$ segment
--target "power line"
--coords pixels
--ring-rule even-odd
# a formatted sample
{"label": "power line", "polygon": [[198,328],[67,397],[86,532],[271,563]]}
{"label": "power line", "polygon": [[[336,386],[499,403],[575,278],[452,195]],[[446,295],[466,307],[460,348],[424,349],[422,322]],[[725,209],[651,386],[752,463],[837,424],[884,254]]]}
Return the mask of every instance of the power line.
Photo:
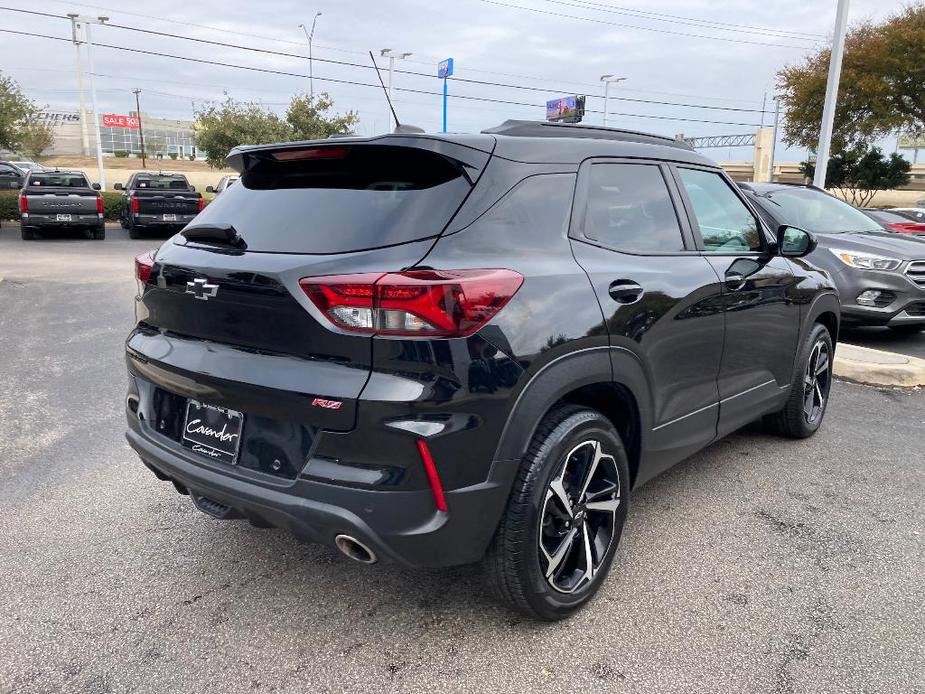
{"label": "power line", "polygon": [[[106,27],[183,40],[203,44],[303,60],[307,59],[303,55],[241,45],[207,39],[186,36],[107,22]],[[653,100],[629,97],[613,96],[614,100],[636,103],[699,109],[714,111],[723,111],[743,113],[762,113],[762,109],[754,109]],[[464,78],[452,77],[453,82],[535,92],[548,93],[552,90],[547,87],[536,87],[525,85],[509,84]],[[321,58],[315,58],[316,61],[334,65],[374,70],[373,65]],[[0,6],[0,10],[52,18],[67,19],[55,14]],[[433,74],[397,69],[396,73],[411,75],[433,79]],[[603,98],[597,95],[587,95],[591,98]]]}
{"label": "power line", "polygon": [[[736,31],[780,38],[793,38],[801,40],[819,40],[825,38],[822,34],[786,30],[725,22],[714,20],[704,20],[665,13],[630,8],[589,0],[576,0],[577,4],[571,6],[582,7],[612,14],[619,14],[633,17],[686,25],[703,28],[726,31]],[[543,0],[553,4],[570,4],[556,0]]]}
{"label": "power line", "polygon": [[762,42],[744,39],[737,39],[697,34],[616,22],[595,18],[585,17],[520,5],[506,3],[495,0],[480,0],[481,2],[511,9],[516,9],[556,17],[576,20],[612,26],[693,38],[699,38],[734,43],[806,50],[811,46]]}
{"label": "power line", "polygon": [[[94,47],[105,48],[151,56],[168,58],[183,61],[244,70],[268,74],[274,74],[303,79],[307,79],[307,74],[252,66],[241,65],[200,58],[196,58],[147,50],[94,42]],[[678,122],[684,122],[740,126],[744,127],[757,128],[757,124],[653,115],[612,112],[612,115]],[[534,108],[543,108],[544,104],[530,103],[460,94],[450,94],[450,98],[462,100],[523,106]],[[4,33],[65,42],[70,42],[72,39],[39,33],[0,28],[0,32]],[[380,89],[381,85],[327,77],[315,77],[320,81]],[[404,87],[395,87],[396,91],[434,96],[442,96],[442,92],[431,91]],[[587,113],[603,113],[599,110],[586,109]]]}

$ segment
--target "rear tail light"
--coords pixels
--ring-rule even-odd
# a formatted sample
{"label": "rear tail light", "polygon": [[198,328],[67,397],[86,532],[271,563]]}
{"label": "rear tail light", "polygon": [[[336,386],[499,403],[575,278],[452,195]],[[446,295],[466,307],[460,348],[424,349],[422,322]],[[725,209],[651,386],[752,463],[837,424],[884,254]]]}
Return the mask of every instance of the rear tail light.
{"label": "rear tail light", "polygon": [[131,211],[133,214],[139,212],[139,202],[138,198],[134,196],[130,198]]}
{"label": "rear tail light", "polygon": [[353,275],[311,277],[300,280],[301,287],[319,310],[335,325],[347,331],[373,334],[415,336],[460,337],[470,335],[483,326],[507,304],[523,283],[523,276],[514,271],[502,269],[472,269],[468,270],[420,270],[395,273],[369,273]]}
{"label": "rear tail light", "polygon": [[103,214],[104,212],[104,202],[102,196],[98,196],[97,199],[97,213],[99,214]]}
{"label": "rear tail light", "polygon": [[134,261],[135,267],[135,278],[143,285],[148,282],[154,263],[154,251],[149,251],[135,257]]}
{"label": "rear tail light", "polygon": [[341,147],[320,147],[314,148],[278,151],[272,154],[273,159],[277,161],[297,161],[327,159],[343,159],[347,154],[347,148]]}
{"label": "rear tail light", "polygon": [[20,213],[28,213],[28,202],[27,198],[25,194],[20,194],[19,199],[19,207]]}
{"label": "rear tail light", "polygon": [[204,198],[199,198],[198,200],[197,211],[201,212],[202,211],[203,211],[206,205],[206,202]]}

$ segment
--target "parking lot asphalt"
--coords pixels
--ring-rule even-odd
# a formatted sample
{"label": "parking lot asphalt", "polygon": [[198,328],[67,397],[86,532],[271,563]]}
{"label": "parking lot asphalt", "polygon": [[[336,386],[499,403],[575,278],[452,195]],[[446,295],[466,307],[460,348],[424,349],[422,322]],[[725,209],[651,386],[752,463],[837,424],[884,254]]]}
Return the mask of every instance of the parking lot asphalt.
{"label": "parking lot asphalt", "polygon": [[143,467],[124,441],[122,342],[132,323],[132,256],[157,243],[128,240],[115,228],[104,242],[69,240],[25,242],[6,224],[0,232],[0,414],[0,693],[12,692],[489,692],[925,692],[925,474],[922,455],[925,393],[878,390],[836,382],[826,422],[817,436],[805,441],[780,440],[749,426],[636,491],[613,573],[590,608],[563,624],[532,624],[490,601],[476,566],[429,572],[353,564],[328,549],[300,544],[285,532],[211,520]]}

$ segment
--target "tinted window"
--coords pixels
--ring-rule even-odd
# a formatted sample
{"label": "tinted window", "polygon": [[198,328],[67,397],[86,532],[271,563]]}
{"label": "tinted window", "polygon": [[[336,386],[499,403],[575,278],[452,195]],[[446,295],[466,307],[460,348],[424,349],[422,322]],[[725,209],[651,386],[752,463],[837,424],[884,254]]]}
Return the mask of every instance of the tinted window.
{"label": "tinted window", "polygon": [[692,211],[698,224],[706,252],[730,253],[759,251],[763,248],[760,229],[757,220],[720,174],[713,172],[693,169],[679,168],[679,174],[692,207]]}
{"label": "tinted window", "polygon": [[858,209],[834,197],[817,190],[794,187],[766,191],[756,190],[756,200],[765,207],[782,223],[792,225],[813,232],[833,233],[867,231],[883,231],[882,227]]}
{"label": "tinted window", "polygon": [[317,148],[313,151],[329,150],[334,154],[282,161],[271,160],[272,154],[254,164],[198,216],[196,224],[232,224],[250,250],[273,252],[311,253],[335,253],[391,245],[434,236],[441,232],[462,203],[471,187],[460,166],[441,155],[418,148],[364,145]]}
{"label": "tinted window", "polygon": [[0,176],[21,176],[23,172],[15,167],[7,165],[0,165]]}
{"label": "tinted window", "polygon": [[677,216],[666,183],[658,166],[637,164],[595,164],[590,167],[588,205],[584,225],[584,235],[590,239],[622,251],[643,253],[650,252],[675,252],[684,250],[683,239]]}
{"label": "tinted window", "polygon": [[135,187],[140,188],[144,188],[166,190],[188,190],[189,186],[188,181],[182,176],[137,176],[134,182]]}
{"label": "tinted window", "polygon": [[60,187],[83,188],[89,187],[89,183],[83,174],[75,173],[32,173],[29,178],[27,185],[31,187]]}

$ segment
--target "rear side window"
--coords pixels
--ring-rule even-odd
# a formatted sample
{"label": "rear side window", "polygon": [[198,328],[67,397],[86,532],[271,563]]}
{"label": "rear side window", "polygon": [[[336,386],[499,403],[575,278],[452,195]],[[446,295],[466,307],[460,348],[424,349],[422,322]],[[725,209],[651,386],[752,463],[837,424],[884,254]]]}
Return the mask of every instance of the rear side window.
{"label": "rear side window", "polygon": [[584,234],[588,239],[618,250],[633,253],[664,252],[676,252],[684,250],[682,233],[666,182],[657,164],[592,164],[589,179],[588,203],[584,225]]}
{"label": "rear side window", "polygon": [[89,183],[85,177],[81,174],[55,173],[35,173],[31,174],[27,185],[31,187],[62,187],[85,188],[89,187]]}
{"label": "rear side window", "polygon": [[300,253],[334,253],[393,245],[434,236],[442,231],[465,199],[472,186],[459,164],[431,151],[408,147],[364,145],[360,146],[330,146],[264,155],[199,215],[195,225],[231,224],[245,242],[249,251]]}

